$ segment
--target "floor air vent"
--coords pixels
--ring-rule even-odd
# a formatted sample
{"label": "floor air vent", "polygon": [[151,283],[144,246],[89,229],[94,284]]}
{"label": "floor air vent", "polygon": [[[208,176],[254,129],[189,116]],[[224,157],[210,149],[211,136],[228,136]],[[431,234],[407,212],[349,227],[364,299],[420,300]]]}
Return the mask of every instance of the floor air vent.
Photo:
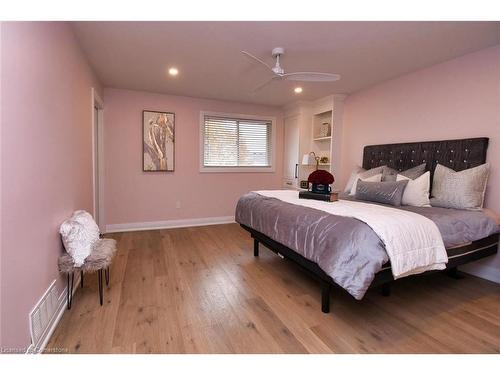
{"label": "floor air vent", "polygon": [[31,339],[32,343],[32,351],[37,352],[41,349],[44,339],[47,335],[49,328],[56,317],[56,313],[60,305],[59,296],[60,298],[56,285],[56,281],[55,279],[45,293],[35,306],[29,315]]}

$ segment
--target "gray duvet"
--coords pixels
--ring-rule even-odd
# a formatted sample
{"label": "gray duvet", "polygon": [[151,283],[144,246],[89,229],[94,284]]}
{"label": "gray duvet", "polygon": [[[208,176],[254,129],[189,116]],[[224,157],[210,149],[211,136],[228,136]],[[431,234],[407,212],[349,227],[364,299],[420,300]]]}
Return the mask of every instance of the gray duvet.
{"label": "gray duvet", "polygon": [[[362,221],[352,218],[329,214],[323,211],[284,202],[275,198],[265,197],[255,193],[249,193],[239,198],[235,215],[236,222],[254,229],[297,252],[306,258],[314,262],[337,283],[357,299],[362,299],[376,274],[389,259],[383,243],[372,229]],[[440,230],[446,248],[452,247],[487,237],[492,234],[499,232],[499,228],[494,221],[479,211],[470,211],[431,207],[416,207],[404,206],[399,208],[420,214],[434,221]]]}

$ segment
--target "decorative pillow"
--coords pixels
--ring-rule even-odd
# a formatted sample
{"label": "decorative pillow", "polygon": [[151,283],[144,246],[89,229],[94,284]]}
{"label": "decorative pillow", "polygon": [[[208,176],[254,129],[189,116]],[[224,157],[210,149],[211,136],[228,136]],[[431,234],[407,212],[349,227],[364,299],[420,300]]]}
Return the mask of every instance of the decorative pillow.
{"label": "decorative pillow", "polygon": [[440,207],[462,209],[477,210],[482,209],[489,171],[489,164],[487,163],[482,165],[458,172],[439,164],[436,167],[434,174],[433,181],[431,205]]}
{"label": "decorative pillow", "polygon": [[[356,190],[356,183],[358,179],[366,180],[368,178],[375,176],[379,174],[382,176],[383,170],[386,166],[381,166],[379,167],[373,168],[367,171],[363,169],[358,173],[356,175],[353,182],[352,186],[350,190],[350,195],[354,195]],[[381,181],[381,179],[380,179],[376,181]]]}
{"label": "decorative pillow", "polygon": [[85,211],[75,211],[72,217],[62,223],[60,227],[60,231],[65,249],[72,257],[76,267],[83,265],[84,261],[90,253],[93,245],[99,238],[99,228],[89,213]]}
{"label": "decorative pillow", "polygon": [[369,182],[361,180],[361,181],[358,180],[355,197],[357,199],[385,204],[395,206],[400,206],[405,188],[408,184],[408,180],[397,181],[395,182]]}
{"label": "decorative pillow", "polygon": [[416,179],[411,179],[407,177],[400,174],[397,175],[397,181],[407,180],[408,182],[403,194],[401,203],[402,205],[419,206],[430,206],[429,196],[430,184],[430,172],[428,171]]}
{"label": "decorative pillow", "polygon": [[382,174],[380,173],[375,175],[367,177],[358,177],[353,184],[350,194],[351,195],[355,195],[357,184],[359,181],[378,182],[382,181],[381,180]]}
{"label": "decorative pillow", "polygon": [[351,190],[354,183],[357,179],[358,174],[362,172],[365,172],[366,170],[359,166],[356,166],[352,172],[349,178],[345,187],[344,192],[350,193]]}
{"label": "decorative pillow", "polygon": [[382,181],[396,181],[398,174],[408,178],[414,180],[424,174],[426,167],[426,162],[415,167],[406,170],[401,172],[389,167],[384,168],[382,177]]}
{"label": "decorative pillow", "polygon": [[98,226],[91,214],[84,210],[77,210],[72,214],[72,219],[85,226],[89,235],[93,242],[94,241],[98,240],[100,235],[100,231]]}

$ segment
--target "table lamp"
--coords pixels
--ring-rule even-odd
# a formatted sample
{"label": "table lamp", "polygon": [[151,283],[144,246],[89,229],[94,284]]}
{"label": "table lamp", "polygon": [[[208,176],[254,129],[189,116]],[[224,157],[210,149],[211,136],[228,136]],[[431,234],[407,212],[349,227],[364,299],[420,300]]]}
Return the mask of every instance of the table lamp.
{"label": "table lamp", "polygon": [[315,154],[314,152],[311,152],[307,154],[304,154],[302,161],[302,165],[312,165],[316,164],[316,170],[320,169],[319,168],[319,165],[320,157]]}

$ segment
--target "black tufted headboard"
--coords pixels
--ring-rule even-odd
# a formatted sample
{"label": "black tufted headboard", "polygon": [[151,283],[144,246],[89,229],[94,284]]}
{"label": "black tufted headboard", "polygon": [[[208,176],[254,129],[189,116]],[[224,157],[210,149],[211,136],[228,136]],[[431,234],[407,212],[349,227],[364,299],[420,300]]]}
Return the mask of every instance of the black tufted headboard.
{"label": "black tufted headboard", "polygon": [[430,170],[432,175],[436,165],[438,163],[458,171],[474,167],[485,163],[488,144],[488,138],[471,138],[467,139],[405,143],[364,146],[363,156],[363,168],[369,169],[383,165],[386,165],[399,171],[402,171],[426,162],[426,170]]}

